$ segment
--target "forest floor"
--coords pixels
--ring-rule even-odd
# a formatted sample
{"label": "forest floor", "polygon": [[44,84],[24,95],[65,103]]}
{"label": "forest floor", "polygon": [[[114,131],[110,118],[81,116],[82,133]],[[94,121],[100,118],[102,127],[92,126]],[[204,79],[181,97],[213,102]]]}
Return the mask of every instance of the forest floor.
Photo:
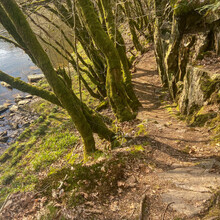
{"label": "forest floor", "polygon": [[[207,127],[192,127],[187,125],[185,121],[180,119],[176,106],[169,101],[169,96],[160,83],[153,51],[151,50],[136,60],[133,70],[133,84],[137,95],[142,104],[136,119],[130,122],[118,123],[118,128],[125,140],[122,144],[122,148],[115,149],[98,158],[95,162],[88,163],[82,167],[77,166],[63,169],[59,174],[59,180],[54,176],[42,181],[38,186],[35,192],[18,193],[7,198],[2,211],[3,219],[63,219],[77,219],[117,220],[122,219],[127,220],[144,219],[159,220],[201,219],[208,220],[215,220],[220,219],[219,195],[220,177],[220,145],[212,141],[212,131]],[[77,184],[81,186],[81,191],[72,192],[71,196],[66,191],[75,178]],[[71,204],[75,204],[74,208],[68,205],[69,198],[74,195]],[[49,208],[50,215],[45,206],[49,193]],[[110,110],[104,110],[105,114],[111,115]],[[51,190],[46,190],[51,183]]]}

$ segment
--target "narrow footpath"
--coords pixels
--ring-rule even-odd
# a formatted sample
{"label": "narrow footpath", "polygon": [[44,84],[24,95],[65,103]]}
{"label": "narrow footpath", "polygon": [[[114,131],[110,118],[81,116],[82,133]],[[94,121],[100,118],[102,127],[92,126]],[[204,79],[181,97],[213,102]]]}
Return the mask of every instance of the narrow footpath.
{"label": "narrow footpath", "polygon": [[[208,128],[189,127],[185,122],[180,120],[176,115],[176,108],[169,103],[167,94],[162,89],[156,67],[156,63],[153,51],[148,51],[139,61],[136,65],[133,81],[136,93],[141,101],[142,105],[137,117],[146,124],[148,136],[151,141],[152,149],[152,158],[156,158],[155,163],[161,167],[161,172],[155,173],[155,183],[161,188],[158,198],[158,202],[154,208],[147,213],[143,214],[142,219],[162,219],[160,208],[164,209],[163,204],[167,204],[164,213],[164,219],[175,219],[177,216],[185,219],[220,219],[219,213],[208,218],[203,216],[209,207],[211,199],[214,198],[214,194],[220,186],[220,163],[219,159],[220,153],[220,149],[218,145],[211,144],[210,139],[211,135]],[[149,212],[154,212],[154,215]]]}

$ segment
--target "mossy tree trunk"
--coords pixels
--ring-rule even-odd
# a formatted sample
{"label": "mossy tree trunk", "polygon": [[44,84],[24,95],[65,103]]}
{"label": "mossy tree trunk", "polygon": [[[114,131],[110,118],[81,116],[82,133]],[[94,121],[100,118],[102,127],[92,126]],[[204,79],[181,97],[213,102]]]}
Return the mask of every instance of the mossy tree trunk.
{"label": "mossy tree trunk", "polygon": [[[74,92],[67,87],[62,79],[58,76],[51,63],[47,55],[40,44],[35,35],[31,29],[24,15],[15,1],[16,0],[0,0],[0,2],[16,29],[16,33],[18,34],[25,44],[27,48],[36,61],[38,67],[40,67],[52,89],[53,89],[54,93],[61,104],[63,108],[65,108],[71,117],[76,127],[80,133],[83,139],[84,145],[84,150],[85,154],[95,151],[95,142],[93,136],[93,132],[97,133],[108,140],[113,140],[114,132],[110,131],[97,115],[78,99]],[[101,124],[102,129],[97,129],[97,122]]]}
{"label": "mossy tree trunk", "polygon": [[159,1],[155,0],[149,0],[148,3],[148,7],[151,8],[152,6],[152,13],[151,22],[154,22],[154,30],[153,34],[154,48],[155,55],[157,63],[157,67],[161,82],[164,87],[168,86],[168,81],[166,73],[164,60],[165,54],[165,53],[162,40],[161,37],[160,27],[161,25],[161,15],[162,17],[161,8],[161,4]]}
{"label": "mossy tree trunk", "polygon": [[115,47],[114,44],[106,33],[103,29],[98,17],[96,13],[93,5],[91,1],[78,0],[78,7],[82,14],[85,23],[94,41],[106,57],[107,63],[107,73],[106,84],[107,94],[109,101],[116,116],[120,121],[124,121],[129,120],[134,118],[135,116],[132,110],[131,106],[129,106],[129,98],[126,92],[123,82],[121,66],[120,58],[118,52]]}
{"label": "mossy tree trunk", "polygon": [[144,53],[144,49],[139,41],[136,31],[135,24],[135,22],[132,17],[130,10],[130,6],[128,1],[126,1],[125,0],[124,5],[126,16],[128,20],[129,27],[132,38],[133,44],[136,50],[142,52],[140,53]]}
{"label": "mossy tree trunk", "polygon": [[131,106],[134,111],[137,110],[140,105],[141,105],[136,96],[133,89],[131,78],[132,80],[130,69],[130,64],[126,54],[126,48],[124,40],[120,32],[117,27],[117,24],[115,24],[115,16],[112,11],[113,6],[112,5],[111,0],[101,0],[102,5],[104,14],[105,21],[107,28],[108,34],[110,38],[114,43],[118,52],[121,62],[123,70],[123,79],[125,86],[126,91],[130,99],[129,101]]}
{"label": "mossy tree trunk", "polygon": [[0,81],[3,81],[7,83],[12,86],[12,88],[18,89],[19,90],[23,92],[26,92],[32,95],[35,95],[44,99],[54,104],[62,107],[62,105],[55,95],[54,93],[48,91],[37,87],[33,85],[27,83],[17,78],[12,77],[5,73],[0,70]]}
{"label": "mossy tree trunk", "polygon": [[178,63],[178,59],[180,47],[180,45],[184,31],[186,22],[186,20],[184,16],[178,17],[178,19],[177,20],[174,13],[173,15],[173,19],[171,35],[171,39],[169,45],[168,51],[166,52],[165,61],[166,75],[167,75],[169,91],[173,99],[175,99],[177,88],[176,84],[178,81],[178,67],[179,69]]}

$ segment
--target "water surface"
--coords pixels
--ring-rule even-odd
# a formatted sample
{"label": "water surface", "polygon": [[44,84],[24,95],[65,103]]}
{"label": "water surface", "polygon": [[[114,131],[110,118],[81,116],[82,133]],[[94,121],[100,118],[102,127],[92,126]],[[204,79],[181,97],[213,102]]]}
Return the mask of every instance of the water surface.
{"label": "water surface", "polygon": [[[17,48],[11,44],[6,42],[2,40],[0,40],[0,70],[14,77],[20,77],[22,81],[23,80],[27,82],[27,77],[29,74],[40,73],[40,70],[35,66],[34,65],[29,57],[21,49]],[[15,89],[11,91],[1,85],[0,86],[0,106],[8,100],[13,101],[16,94],[20,93],[22,93]],[[4,36],[9,37],[6,31],[0,25],[0,35]]]}

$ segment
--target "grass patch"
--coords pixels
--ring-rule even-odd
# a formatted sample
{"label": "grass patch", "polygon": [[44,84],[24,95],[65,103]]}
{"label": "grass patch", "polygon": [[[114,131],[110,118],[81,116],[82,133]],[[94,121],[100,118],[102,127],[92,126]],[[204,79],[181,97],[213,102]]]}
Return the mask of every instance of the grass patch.
{"label": "grass patch", "polygon": [[40,101],[40,104],[33,104],[37,107],[36,111],[41,115],[35,122],[30,125],[30,127],[25,129],[16,142],[7,149],[0,158],[0,162],[1,166],[0,171],[0,203],[1,205],[9,193],[20,191],[33,190],[35,185],[38,181],[40,172],[48,172],[48,167],[54,163],[58,163],[73,149],[79,138],[74,133],[74,127],[72,122],[64,110],[54,106],[47,102]]}
{"label": "grass patch", "polygon": [[42,152],[38,152],[35,156],[35,157],[31,162],[31,164],[34,170],[38,170],[42,168],[44,168],[48,166],[59,158],[63,153],[67,151],[68,148],[73,147],[76,142],[77,142],[78,138],[68,131],[63,133],[53,134],[46,135],[43,139],[41,144],[39,146],[40,149],[42,149]]}

